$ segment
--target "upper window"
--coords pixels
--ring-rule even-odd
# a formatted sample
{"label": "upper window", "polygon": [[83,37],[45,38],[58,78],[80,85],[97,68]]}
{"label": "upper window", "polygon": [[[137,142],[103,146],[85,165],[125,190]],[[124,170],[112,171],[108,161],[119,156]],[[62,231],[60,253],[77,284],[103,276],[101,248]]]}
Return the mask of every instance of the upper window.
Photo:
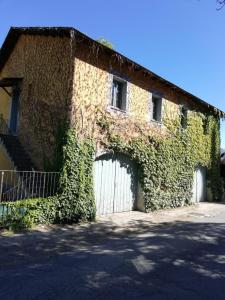
{"label": "upper window", "polygon": [[152,106],[150,112],[151,110],[151,120],[159,122],[161,122],[162,116],[162,98],[157,96],[154,96],[153,94],[152,99]]}
{"label": "upper window", "polygon": [[188,112],[187,107],[186,109],[183,105],[181,108],[181,127],[184,129],[188,128],[187,127],[187,120]]}
{"label": "upper window", "polygon": [[127,107],[127,82],[117,78],[118,77],[114,77],[113,79],[112,90],[111,106],[112,106],[121,110],[122,110],[126,111]]}

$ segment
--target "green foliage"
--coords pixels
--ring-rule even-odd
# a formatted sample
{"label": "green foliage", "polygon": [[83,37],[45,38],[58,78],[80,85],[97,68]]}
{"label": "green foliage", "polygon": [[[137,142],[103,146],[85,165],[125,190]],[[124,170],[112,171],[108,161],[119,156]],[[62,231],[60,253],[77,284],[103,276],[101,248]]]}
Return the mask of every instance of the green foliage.
{"label": "green foliage", "polygon": [[[218,117],[214,115],[205,116],[196,112],[189,112],[187,120],[187,129],[181,129],[181,115],[173,120],[166,118],[162,121],[168,130],[168,137],[157,137],[149,136],[148,141],[141,137],[125,142],[122,135],[115,135],[109,119],[105,116],[97,120],[97,124],[108,135],[108,148],[116,152],[121,152],[127,154],[137,162],[139,172],[138,177],[144,192],[145,207],[147,212],[163,208],[171,208],[190,204],[192,196],[193,175],[195,168],[199,165],[206,167],[208,171],[208,182],[214,200],[219,200],[221,195],[221,187],[219,169],[219,156],[220,150],[219,121]],[[46,199],[36,199],[5,203],[0,204],[0,225],[15,230],[19,230],[31,227],[35,224],[42,223],[69,223],[93,220],[95,216],[95,206],[93,186],[94,141],[88,137],[78,138],[76,132],[70,129],[65,124],[59,131],[56,151],[55,164],[60,172],[58,196]],[[207,125],[207,133],[204,129]]]}
{"label": "green foliage", "polygon": [[103,45],[111,49],[114,49],[114,46],[107,40],[103,38],[100,38],[96,41]]}
{"label": "green foliage", "polygon": [[2,202],[0,206],[0,226],[2,227],[9,228],[14,231],[18,231],[20,230],[29,228],[36,224],[40,224],[42,223],[47,224],[54,223],[56,219],[57,213],[56,207],[57,199],[56,197],[52,197],[45,199],[32,199],[22,200],[14,202]]}
{"label": "green foliage", "polygon": [[62,170],[63,166],[63,148],[65,145],[67,141],[66,139],[67,137],[67,133],[69,129],[69,126],[67,122],[65,121],[61,121],[58,126],[56,134],[56,140],[53,158],[53,160],[52,162],[45,158],[45,155],[44,158],[44,168],[46,171],[50,171],[59,172]]}
{"label": "green foliage", "polygon": [[105,116],[101,116],[96,122],[99,127],[103,130],[104,130],[108,131],[110,128],[110,123],[106,117]]}
{"label": "green foliage", "polygon": [[63,147],[66,145],[67,141],[67,133],[69,129],[69,126],[67,122],[63,121],[59,124],[57,131],[56,142],[56,144],[53,159],[53,171],[61,171],[63,167]]}
{"label": "green foliage", "polygon": [[78,141],[76,134],[73,130],[68,130],[68,131],[63,140],[64,146],[63,145],[62,167],[59,182],[59,191],[57,196],[46,199],[39,199],[23,200],[12,202],[1,203],[0,208],[0,226],[7,227],[15,231],[32,227],[33,225],[43,223],[47,224],[52,223],[70,223],[82,221],[89,221],[95,219],[95,205],[93,187],[93,174],[92,170],[93,166],[93,155],[94,151],[93,142],[88,138]]}
{"label": "green foliage", "polygon": [[207,117],[208,135],[205,134],[204,125],[204,121],[201,114],[196,112],[188,114],[187,129],[181,129],[179,119],[172,122],[169,120],[164,120],[171,133],[167,138],[159,137],[149,137],[149,143],[140,138],[131,140],[129,143],[125,143],[121,137],[112,133],[108,136],[110,141],[109,146],[112,150],[122,152],[127,154],[139,164],[139,180],[143,187],[146,212],[164,208],[171,208],[180,206],[190,204],[192,196],[193,176],[195,168],[200,165],[206,167],[208,171],[208,182],[214,200],[219,200],[221,193],[221,186],[219,170],[219,150],[220,146],[219,129],[219,121],[217,117],[212,115]]}
{"label": "green foliage", "polygon": [[92,140],[88,138],[78,141],[76,134],[73,130],[69,130],[67,136],[67,142],[64,147],[63,166],[59,183],[59,192],[58,201],[59,205],[58,210],[58,221],[62,223],[67,223],[92,220],[95,218],[95,205],[93,187],[93,159],[94,149]]}

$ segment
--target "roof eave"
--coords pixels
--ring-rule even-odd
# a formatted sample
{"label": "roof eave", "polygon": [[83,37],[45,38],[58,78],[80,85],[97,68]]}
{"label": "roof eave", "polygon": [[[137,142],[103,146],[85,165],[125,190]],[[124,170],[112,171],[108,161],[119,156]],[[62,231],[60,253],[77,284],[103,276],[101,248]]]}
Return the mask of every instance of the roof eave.
{"label": "roof eave", "polygon": [[71,27],[11,27],[8,33],[0,51],[0,73],[9,57],[21,34],[29,34],[44,35],[59,36],[63,37],[66,36],[71,38],[76,38],[76,35],[80,35],[83,38],[88,40],[97,45],[106,51],[112,54],[121,56],[123,60],[134,65],[137,70],[141,70],[145,73],[156,79],[161,81],[165,84],[170,86],[172,89],[176,89],[177,91],[186,95],[191,98],[198,103],[199,103],[212,110],[220,116],[220,117],[225,118],[225,112],[208,103],[196,96],[186,91],[180,87],[163,78],[151,71],[128,58],[118,52],[103,45],[77,30]]}

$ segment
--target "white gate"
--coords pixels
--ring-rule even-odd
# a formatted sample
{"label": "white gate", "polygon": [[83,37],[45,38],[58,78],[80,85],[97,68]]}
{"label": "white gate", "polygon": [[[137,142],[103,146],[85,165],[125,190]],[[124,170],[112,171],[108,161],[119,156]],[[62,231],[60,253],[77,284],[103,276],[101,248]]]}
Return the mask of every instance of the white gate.
{"label": "white gate", "polygon": [[198,167],[195,171],[194,173],[193,186],[193,202],[199,202],[206,201],[206,169],[202,167]]}
{"label": "white gate", "polygon": [[135,208],[135,203],[137,191],[137,184],[136,167],[134,162],[130,160],[127,156],[120,154],[114,155],[104,155],[99,158],[95,161],[94,168],[94,177],[95,197],[96,201],[97,215],[103,215],[118,212],[130,211]]}

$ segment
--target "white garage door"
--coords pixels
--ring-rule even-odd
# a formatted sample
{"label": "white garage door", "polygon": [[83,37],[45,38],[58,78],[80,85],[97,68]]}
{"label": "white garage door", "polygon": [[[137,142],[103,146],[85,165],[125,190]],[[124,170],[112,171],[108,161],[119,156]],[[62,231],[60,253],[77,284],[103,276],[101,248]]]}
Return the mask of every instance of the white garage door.
{"label": "white garage door", "polygon": [[94,168],[94,177],[95,197],[96,201],[97,215],[103,215],[118,212],[130,211],[135,208],[136,197],[137,191],[137,184],[136,167],[134,162],[130,160],[127,156],[119,154],[113,155],[107,155],[102,156],[95,161]]}
{"label": "white garage door", "polygon": [[202,167],[200,167],[195,170],[193,184],[193,201],[195,202],[199,202],[206,201],[206,169]]}

